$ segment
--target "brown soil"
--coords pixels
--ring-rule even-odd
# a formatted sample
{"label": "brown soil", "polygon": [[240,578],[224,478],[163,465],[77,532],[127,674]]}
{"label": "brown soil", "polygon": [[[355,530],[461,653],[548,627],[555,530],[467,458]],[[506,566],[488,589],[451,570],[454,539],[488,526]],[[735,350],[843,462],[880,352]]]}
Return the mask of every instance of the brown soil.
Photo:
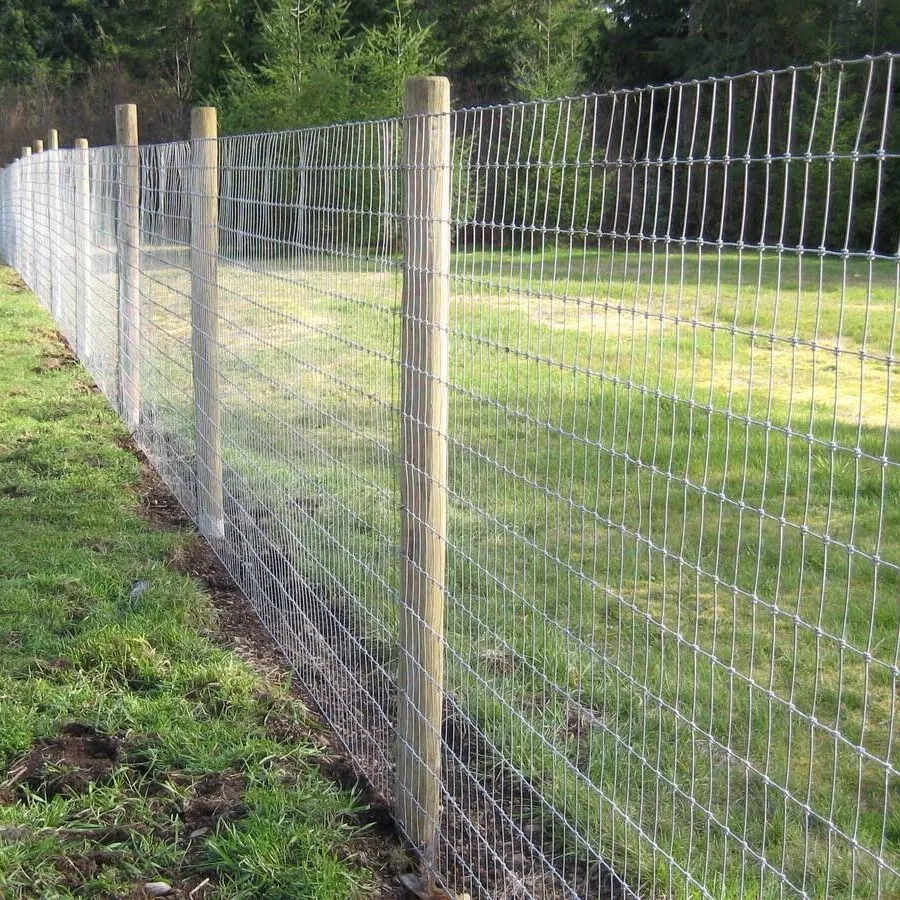
{"label": "brown soil", "polygon": [[94,877],[104,865],[116,865],[118,858],[116,854],[108,850],[102,849],[94,849],[80,855],[58,857],[54,864],[70,887],[78,887]]}
{"label": "brown soil", "polygon": [[179,502],[153,471],[145,460],[141,460],[141,480],[138,490],[138,496],[141,514],[157,529],[181,529],[191,527],[193,523]]}
{"label": "brown soil", "polygon": [[120,762],[120,744],[117,738],[104,735],[87,725],[75,723],[64,727],[57,738],[38,740],[20,761],[11,766],[6,788],[16,788],[21,795],[27,795],[27,789],[46,798],[64,794],[83,794],[90,785],[106,781]]}
{"label": "brown soil", "polygon": [[56,371],[74,365],[77,361],[76,356],[66,338],[59,331],[55,331],[51,334],[53,341],[53,351],[43,356],[40,363],[33,371],[38,374]]}
{"label": "brown soil", "polygon": [[44,374],[50,372],[59,370],[74,364],[74,358],[63,356],[46,356],[42,358],[40,364],[32,370],[38,374]]}
{"label": "brown soil", "polygon": [[16,293],[20,293],[28,290],[27,286],[18,274],[13,274],[8,276],[7,281],[7,287],[12,291]]}
{"label": "brown soil", "polygon": [[188,800],[181,811],[181,817],[188,829],[189,837],[199,836],[197,832],[205,833],[209,831],[214,831],[220,822],[236,820],[245,814],[243,800],[246,784],[242,774],[225,772],[209,774],[200,779],[193,787],[194,796]]}

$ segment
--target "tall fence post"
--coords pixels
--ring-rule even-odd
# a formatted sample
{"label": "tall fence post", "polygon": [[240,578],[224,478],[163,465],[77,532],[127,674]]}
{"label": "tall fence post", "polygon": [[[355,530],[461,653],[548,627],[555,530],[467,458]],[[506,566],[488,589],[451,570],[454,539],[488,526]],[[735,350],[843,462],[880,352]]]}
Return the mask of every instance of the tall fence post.
{"label": "tall fence post", "polygon": [[218,224],[218,153],[216,108],[210,107],[194,107],[191,114],[191,172],[191,304],[192,370],[196,424],[195,433],[197,460],[199,526],[201,533],[210,540],[224,539],[223,469],[218,357],[218,295],[217,268],[219,247]]}
{"label": "tall fence post", "polygon": [[55,319],[59,322],[62,310],[60,289],[61,285],[58,263],[57,236],[60,227],[59,170],[58,147],[58,129],[49,129],[46,144],[48,155],[47,161],[48,177],[48,237],[50,296],[50,308]]}
{"label": "tall fence post", "polygon": [[42,243],[44,224],[46,220],[46,198],[44,194],[46,184],[43,174],[43,154],[44,148],[42,139],[34,139],[32,146],[32,155],[39,155],[42,159],[32,161],[32,253],[31,286],[42,304],[46,304],[47,299],[39,282],[42,278],[44,270],[42,263],[43,248]]}
{"label": "tall fence post", "polygon": [[87,363],[92,353],[91,344],[92,335],[90,286],[92,263],[92,250],[90,241],[91,225],[90,161],[87,138],[80,138],[75,141],[74,180],[75,278],[75,304],[76,352],[81,360]]}
{"label": "tall fence post", "polygon": [[[31,285],[31,266],[33,218],[32,174],[29,162],[23,162],[20,184],[21,210],[21,221],[23,236],[21,258],[21,267],[17,267],[26,284]],[[31,159],[32,148],[29,144],[22,148],[21,157],[23,161]]]}
{"label": "tall fence post", "polygon": [[408,79],[405,89],[405,193],[404,238],[405,257],[402,305],[401,368],[401,446],[403,471],[401,485],[401,568],[399,630],[400,670],[396,791],[399,819],[409,839],[429,861],[440,818],[445,578],[448,447],[448,342],[450,227],[450,89],[446,77]]}
{"label": "tall fence post", "polygon": [[119,148],[118,249],[118,347],[119,404],[125,422],[132,431],[136,431],[140,423],[140,317],[139,174],[140,162],[138,140],[137,107],[133,104],[116,105],[115,111],[117,143]]}

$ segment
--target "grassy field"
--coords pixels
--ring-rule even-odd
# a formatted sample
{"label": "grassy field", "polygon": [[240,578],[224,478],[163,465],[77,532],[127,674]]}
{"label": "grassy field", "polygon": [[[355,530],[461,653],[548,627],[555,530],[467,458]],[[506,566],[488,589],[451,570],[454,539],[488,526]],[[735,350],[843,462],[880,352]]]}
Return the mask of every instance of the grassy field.
{"label": "grassy field", "polygon": [[192,580],[171,570],[165,562],[194,539],[184,530],[154,528],[137,513],[138,461],[116,443],[126,436],[102,396],[91,390],[89,377],[68,356],[49,319],[8,269],[0,269],[0,649],[0,897],[142,897],[145,882],[166,881],[182,896],[245,898],[344,898],[373,895],[378,879],[355,859],[357,801],[324,779],[316,767],[315,726],[284,683],[264,680],[232,653],[215,644],[212,605]]}
{"label": "grassy field", "polygon": [[[869,896],[900,891],[900,824],[894,715],[900,587],[900,411],[897,265],[866,260],[630,248],[628,252],[457,253],[452,260],[450,478],[449,687],[500,752],[525,774],[545,801],[543,817],[565,817],[581,838],[563,837],[565,851],[599,856],[648,897],[700,895],[702,885],[718,896]],[[264,530],[285,547],[311,585],[337,585],[359,605],[359,622],[389,659],[397,578],[397,383],[399,276],[394,265],[324,257],[255,269],[237,264],[220,268],[220,356],[228,462],[241,496],[252,495],[272,511]],[[185,273],[162,264],[147,274],[146,391],[160,453],[191,445],[190,366]]]}

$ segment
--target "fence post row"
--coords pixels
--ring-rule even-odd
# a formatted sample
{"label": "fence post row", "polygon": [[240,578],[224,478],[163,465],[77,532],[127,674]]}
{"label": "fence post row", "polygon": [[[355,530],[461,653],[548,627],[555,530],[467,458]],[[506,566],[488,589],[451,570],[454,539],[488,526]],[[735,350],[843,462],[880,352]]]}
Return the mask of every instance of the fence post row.
{"label": "fence post row", "polygon": [[216,110],[212,107],[195,107],[191,114],[191,320],[192,371],[196,424],[195,431],[198,489],[198,517],[201,534],[211,540],[224,540],[223,471],[218,359],[218,298],[217,267],[219,247],[218,234],[218,151]]}
{"label": "fence post row", "polygon": [[405,256],[401,319],[401,560],[399,634],[400,673],[397,721],[396,782],[397,816],[411,843],[430,861],[440,817],[441,777],[441,733],[443,698],[443,637],[446,549],[448,390],[448,336],[450,233],[450,88],[446,77],[408,79],[404,99],[404,167],[405,179],[404,242]]}
{"label": "fence post row", "polygon": [[118,389],[119,406],[125,422],[133,432],[140,425],[140,316],[139,177],[140,159],[138,143],[137,110],[135,104],[122,104],[115,107],[116,134],[119,147],[118,250]]}
{"label": "fence post row", "polygon": [[91,341],[92,336],[90,286],[92,261],[90,239],[91,217],[90,162],[87,138],[79,138],[75,140],[74,180],[75,274],[75,303],[76,351],[79,357],[88,365],[92,354]]}

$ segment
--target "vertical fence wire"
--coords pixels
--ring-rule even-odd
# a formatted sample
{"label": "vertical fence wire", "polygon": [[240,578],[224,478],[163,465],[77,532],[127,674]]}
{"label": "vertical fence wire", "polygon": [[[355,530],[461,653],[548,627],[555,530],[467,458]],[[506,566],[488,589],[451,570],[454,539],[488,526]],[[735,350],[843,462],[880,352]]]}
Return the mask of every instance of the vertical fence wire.
{"label": "vertical fence wire", "polygon": [[[897,56],[888,56],[557,100],[458,110],[451,115],[448,534],[440,826],[433,866],[444,886],[480,897],[732,896],[889,897],[900,891],[900,806],[895,713],[900,672],[900,359],[900,125],[896,116]],[[400,425],[402,238],[405,217],[403,119],[219,138],[215,350],[221,420],[224,535],[213,545],[366,778],[392,802],[399,657]],[[113,405],[118,401],[117,218],[123,151],[113,147],[34,154],[0,174],[0,253],[48,306]],[[199,514],[191,329],[191,243],[197,158],[188,141],[140,147],[140,413],[135,436],[192,519]]]}

